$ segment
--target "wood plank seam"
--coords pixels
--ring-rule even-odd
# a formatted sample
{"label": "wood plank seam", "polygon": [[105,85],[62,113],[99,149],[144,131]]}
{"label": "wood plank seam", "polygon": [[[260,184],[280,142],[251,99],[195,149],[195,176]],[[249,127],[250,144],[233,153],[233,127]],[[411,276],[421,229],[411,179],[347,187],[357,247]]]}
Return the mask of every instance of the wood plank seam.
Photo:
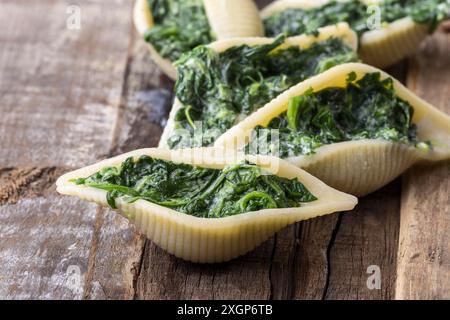
{"label": "wood plank seam", "polygon": [[274,294],[274,285],[272,276],[272,272],[274,260],[276,249],[277,238],[277,234],[276,233],[273,237],[273,245],[271,249],[271,253],[269,267],[268,275],[269,279],[270,289],[269,288],[270,292],[269,300],[273,300]]}
{"label": "wood plank seam", "polygon": [[95,268],[95,259],[97,254],[97,250],[99,242],[99,238],[100,230],[102,226],[103,222],[103,214],[104,210],[101,206],[97,206],[95,219],[93,229],[94,227],[93,234],[91,244],[89,251],[88,262],[88,267],[85,276],[85,282],[83,295],[83,299],[90,299],[90,295],[92,288],[93,272]]}
{"label": "wood plank seam", "polygon": [[335,225],[330,238],[326,251],[326,278],[322,296],[322,300],[326,300],[330,283],[331,271],[331,252],[335,243],[337,235],[341,226],[342,220],[342,213],[338,213],[338,218]]}
{"label": "wood plank seam", "polygon": [[144,275],[142,273],[144,269],[144,262],[145,264],[144,256],[148,249],[147,246],[151,245],[150,244],[148,239],[144,240],[144,245],[140,256],[139,263],[136,269],[136,272],[133,278],[133,291],[134,289],[133,295],[133,299],[136,300],[139,298],[138,295],[138,287],[139,283],[138,282],[140,277]]}
{"label": "wood plank seam", "polygon": [[303,223],[304,222],[299,222],[301,223],[296,223],[294,227],[295,229],[295,233],[294,242],[291,249],[291,253],[290,256],[292,256],[291,262],[288,268],[289,272],[289,276],[287,284],[287,294],[285,298],[286,299],[293,299],[295,288],[295,266],[298,259],[298,249],[300,242],[300,237],[302,233]]}
{"label": "wood plank seam", "polygon": [[297,223],[293,226],[294,230],[294,237],[289,256],[290,258],[288,261],[288,274],[286,286],[286,296],[282,298],[284,299],[292,299],[295,284],[294,282],[295,268],[295,264],[297,260],[297,248],[299,244],[299,236],[301,232],[302,223],[300,222],[301,223]]}

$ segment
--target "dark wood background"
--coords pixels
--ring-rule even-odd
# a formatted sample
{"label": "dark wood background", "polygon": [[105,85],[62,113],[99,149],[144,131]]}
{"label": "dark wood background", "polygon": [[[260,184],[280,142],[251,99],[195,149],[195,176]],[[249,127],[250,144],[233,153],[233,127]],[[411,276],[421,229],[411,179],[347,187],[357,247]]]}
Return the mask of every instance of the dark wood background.
{"label": "dark wood background", "polygon": [[[173,83],[165,77],[150,59],[144,43],[134,30],[131,17],[132,1],[0,0],[0,298],[11,299],[192,299],[375,299],[450,298],[450,213],[449,209],[450,167],[449,162],[415,167],[386,187],[362,199],[354,211],[327,216],[288,227],[248,255],[230,262],[216,265],[191,264],[170,256],[140,235],[126,219],[107,209],[72,198],[56,195],[54,183],[57,177],[67,171],[119,153],[142,147],[156,146],[171,105]],[[428,38],[415,56],[389,70],[417,94],[450,114],[450,28],[441,27],[435,35]],[[369,265],[378,265],[381,271],[381,290],[369,290],[366,284]],[[67,29],[68,5],[79,5],[81,12],[81,29]],[[68,268],[75,265],[81,270],[79,286],[74,286]]]}

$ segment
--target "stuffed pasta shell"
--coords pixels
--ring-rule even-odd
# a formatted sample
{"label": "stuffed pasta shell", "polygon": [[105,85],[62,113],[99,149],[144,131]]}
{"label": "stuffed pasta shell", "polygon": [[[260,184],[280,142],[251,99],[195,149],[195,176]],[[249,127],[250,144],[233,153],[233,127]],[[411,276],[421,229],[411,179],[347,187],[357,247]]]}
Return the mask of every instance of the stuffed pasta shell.
{"label": "stuffed pasta shell", "polygon": [[338,66],[298,84],[276,98],[227,132],[217,140],[215,146],[246,151],[251,154],[275,154],[318,177],[326,183],[335,188],[354,195],[363,196],[385,185],[419,160],[436,161],[450,159],[450,117],[418,97],[392,77],[378,69],[364,64],[350,63]]}
{"label": "stuffed pasta shell", "polygon": [[152,57],[158,66],[172,79],[176,79],[176,71],[172,63],[178,59],[182,53],[187,52],[201,44],[207,44],[216,40],[237,37],[262,36],[263,32],[262,24],[257,7],[252,0],[179,0],[175,1],[167,0],[137,0],[134,9],[134,22],[137,30],[146,39]]}
{"label": "stuffed pasta shell", "polygon": [[350,210],[358,203],[355,197],[333,189],[308,173],[280,159],[262,156],[249,156],[241,157],[231,156],[218,149],[195,149],[174,151],[159,149],[141,149],[65,174],[57,180],[58,193],[74,196],[116,209],[135,224],[139,230],[160,247],[180,258],[195,262],[220,262],[230,260],[251,250],[285,226],[294,222],[340,211]]}
{"label": "stuffed pasta shell", "polygon": [[275,38],[240,38],[217,41],[207,46],[199,46],[176,62],[179,77],[175,85],[175,94],[176,98],[160,141],[159,147],[173,149],[211,146],[218,137],[237,123],[295,84],[339,64],[358,60],[356,53],[357,44],[356,35],[345,22],[334,26],[322,28],[316,36],[300,36],[288,38],[282,36]]}
{"label": "stuffed pasta shell", "polygon": [[284,33],[290,36],[306,33],[315,33],[318,27],[346,21],[358,35],[360,42],[360,49],[359,54],[363,61],[371,65],[381,68],[387,67],[414,53],[427,34],[433,31],[440,22],[450,17],[450,2],[446,0],[341,0],[278,0],[266,7],[262,12],[266,35],[273,36]]}

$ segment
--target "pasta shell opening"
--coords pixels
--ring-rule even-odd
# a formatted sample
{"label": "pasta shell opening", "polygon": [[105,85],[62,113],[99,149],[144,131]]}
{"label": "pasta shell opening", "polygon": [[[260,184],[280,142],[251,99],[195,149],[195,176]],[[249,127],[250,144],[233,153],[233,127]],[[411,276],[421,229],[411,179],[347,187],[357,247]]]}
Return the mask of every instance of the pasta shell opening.
{"label": "pasta shell opening", "polygon": [[142,199],[132,202],[116,199],[117,210],[136,224],[139,230],[164,249],[178,257],[195,262],[222,262],[239,256],[251,250],[285,226],[295,222],[339,211],[350,210],[357,204],[357,198],[333,189],[308,173],[280,159],[264,156],[237,156],[225,150],[208,148],[172,151],[157,149],[143,149],[124,154],[66,174],[57,180],[57,189],[59,193],[73,196],[107,206],[107,191],[88,186],[74,184],[73,179],[87,177],[106,167],[117,166],[130,157],[136,158],[145,155],[158,159],[208,168],[222,169],[227,165],[236,163],[237,159],[244,159],[279,177],[290,179],[297,179],[318,199],[300,206],[281,209],[268,209],[238,214],[221,218],[204,218],[192,216]]}
{"label": "pasta shell opening", "polygon": [[[430,24],[423,24],[417,23],[410,17],[404,17],[386,24],[382,24],[375,29],[364,32],[360,38],[360,48],[359,53],[361,58],[365,63],[380,68],[388,67],[400,61],[415,52],[421,43],[429,33]],[[263,20],[280,12],[291,9],[300,9],[307,10],[320,7],[330,2],[330,0],[278,0],[268,5],[260,12]],[[382,1],[376,0],[360,0],[368,6],[375,5]]]}
{"label": "pasta shell opening", "polygon": [[[320,28],[317,36],[309,35],[303,35],[292,37],[287,37],[284,41],[276,50],[283,50],[292,47],[297,47],[303,50],[306,50],[314,44],[323,42],[334,38],[341,39],[343,43],[354,51],[357,51],[358,43],[356,34],[350,28],[347,23],[341,23],[334,26],[331,26]],[[214,52],[221,53],[231,48],[246,45],[252,47],[270,44],[274,42],[275,38],[264,38],[250,37],[248,38],[237,38],[221,40],[211,43],[208,47],[212,49]],[[178,112],[183,106],[181,102],[176,98],[172,107],[167,124],[165,127],[159,143],[159,148],[169,148],[168,141],[175,129],[175,119]]]}
{"label": "pasta shell opening", "polygon": [[[286,160],[318,176],[326,183],[340,190],[359,196],[367,194],[385,185],[417,161],[422,160],[436,161],[450,159],[450,117],[418,97],[394,79],[393,88],[397,97],[409,103],[414,110],[412,122],[417,126],[417,136],[419,140],[432,142],[432,148],[425,150],[408,145],[385,140],[355,140],[323,145],[310,155],[293,156],[286,158]],[[252,131],[258,126],[267,126],[269,122],[287,110],[289,99],[299,96],[311,90],[317,92],[330,87],[346,87],[348,74],[354,73],[358,80],[367,74],[379,73],[381,79],[393,78],[380,70],[370,66],[358,63],[351,63],[337,66],[317,76],[310,78],[285,92],[231,129],[217,140],[215,146],[241,150],[248,144],[251,139]]]}
{"label": "pasta shell opening", "polygon": [[[253,0],[203,0],[204,9],[213,35],[217,39],[224,39],[236,37],[257,37],[263,35],[263,28],[258,9]],[[133,11],[133,19],[135,27],[139,34],[143,36],[145,32],[155,26],[154,19],[149,5],[148,0],[136,0]],[[151,42],[147,42],[151,57],[167,76],[174,80],[177,78],[177,73],[171,60],[162,56]]]}

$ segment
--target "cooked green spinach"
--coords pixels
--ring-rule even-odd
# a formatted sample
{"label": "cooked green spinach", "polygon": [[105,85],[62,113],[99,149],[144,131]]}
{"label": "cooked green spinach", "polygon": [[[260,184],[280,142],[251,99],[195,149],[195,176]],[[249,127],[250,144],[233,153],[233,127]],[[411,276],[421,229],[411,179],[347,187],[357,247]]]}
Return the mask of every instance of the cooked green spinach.
{"label": "cooked green spinach", "polygon": [[[348,22],[352,29],[360,35],[365,32],[370,30],[369,22],[374,13],[368,6],[359,0],[350,0],[345,2],[339,1],[331,1],[320,7],[309,9],[303,9],[293,8],[278,12],[264,19],[265,30],[268,36],[274,36],[283,33],[289,36],[301,34],[316,34],[318,28],[342,22]],[[379,4],[381,19],[380,23],[389,23],[402,18],[409,16],[417,23],[430,25],[430,31],[434,30],[438,23],[450,17],[450,0],[386,0]]]}
{"label": "cooked green spinach", "polygon": [[155,25],[145,33],[145,40],[151,43],[162,57],[175,61],[180,57],[182,53],[187,52],[199,45],[211,43],[214,39],[205,11],[202,0],[147,0],[152,13]]}
{"label": "cooked green spinach", "polygon": [[[416,125],[412,123],[413,109],[409,103],[399,98],[394,91],[392,78],[380,79],[380,73],[369,73],[356,82],[356,74],[350,73],[345,88],[332,87],[316,92],[309,90],[302,95],[289,99],[287,111],[271,120],[267,127],[258,126],[255,130],[250,144],[246,146],[248,152],[265,154],[279,150],[279,155],[283,158],[314,153],[315,149],[323,145],[345,141],[365,139],[380,139],[412,144],[419,148],[430,149],[432,145],[428,142],[418,142],[417,137],[417,130]],[[277,129],[278,141],[272,137],[272,131],[266,129]]]}
{"label": "cooked green spinach", "polygon": [[303,50],[298,47],[292,47],[274,50],[284,42],[284,36],[280,36],[270,44],[254,46],[243,45],[232,47],[222,53],[218,53],[205,46],[201,46],[184,55],[176,63],[179,77],[175,88],[176,96],[182,105],[175,118],[175,131],[169,139],[168,144],[171,149],[190,147],[209,146],[223,133],[234,125],[239,119],[248,115],[261,107],[287,89],[309,77],[324,71],[336,65],[347,62],[357,61],[356,53],[339,39],[335,38],[314,44],[308,48]]}
{"label": "cooked green spinach", "polygon": [[89,186],[107,191],[107,201],[112,208],[116,208],[116,199],[120,197],[129,203],[141,199],[188,214],[195,216],[209,218],[219,218],[264,209],[298,207],[303,203],[318,200],[296,179],[288,179],[268,174],[256,165],[246,162],[227,166],[223,170],[197,167],[185,164],[178,164],[146,156],[142,156],[136,159],[128,158],[118,167],[106,167],[89,177],[72,180],[75,184]]}

